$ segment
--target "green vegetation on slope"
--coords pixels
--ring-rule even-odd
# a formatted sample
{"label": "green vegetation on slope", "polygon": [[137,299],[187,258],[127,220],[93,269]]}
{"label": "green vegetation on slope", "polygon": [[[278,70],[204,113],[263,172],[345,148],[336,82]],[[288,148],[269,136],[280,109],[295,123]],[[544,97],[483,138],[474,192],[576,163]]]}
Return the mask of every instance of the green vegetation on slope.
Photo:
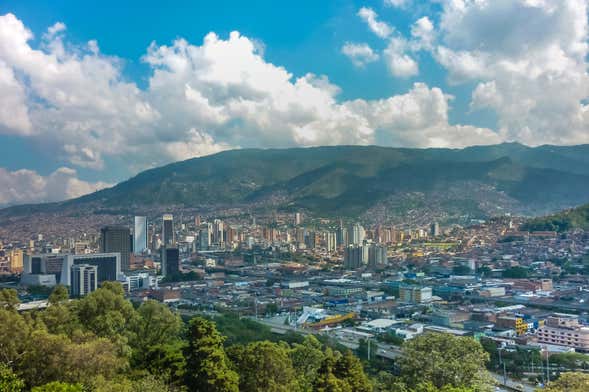
{"label": "green vegetation on slope", "polygon": [[[548,146],[532,148],[517,144],[502,144],[494,146],[472,147],[460,150],[450,149],[417,149],[368,146],[345,146],[281,149],[248,149],[227,151],[212,155],[188,160],[145,171],[113,187],[70,201],[45,205],[20,206],[2,211],[4,215],[49,211],[55,211],[84,206],[97,213],[122,212],[139,206],[172,205],[191,207],[214,207],[232,205],[262,205],[274,208],[300,208],[324,214],[357,216],[376,204],[391,199],[401,200],[408,194],[425,194],[440,202],[439,209],[460,208],[466,214],[477,210],[480,203],[501,206],[497,196],[499,192],[522,208],[535,212],[550,211],[589,202],[589,171],[588,166],[589,146],[560,147]],[[478,196],[450,195],[448,189],[470,190]]]}
{"label": "green vegetation on slope", "polygon": [[589,204],[587,204],[582,206],[544,217],[535,218],[528,221],[522,226],[522,230],[533,231],[552,231],[563,232],[575,229],[580,229],[589,230]]}

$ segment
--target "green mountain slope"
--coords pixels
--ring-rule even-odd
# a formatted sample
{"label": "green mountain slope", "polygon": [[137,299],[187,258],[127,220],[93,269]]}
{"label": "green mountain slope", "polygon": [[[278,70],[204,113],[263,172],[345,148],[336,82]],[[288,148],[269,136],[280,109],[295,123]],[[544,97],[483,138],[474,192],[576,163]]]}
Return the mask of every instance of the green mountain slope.
{"label": "green mountain slope", "polygon": [[589,145],[566,147],[544,146],[534,148],[512,143],[461,149],[414,149],[367,146],[346,146],[282,149],[248,149],[228,151],[175,163],[146,171],[111,188],[66,202],[10,208],[0,211],[0,215],[22,214],[38,212],[56,212],[72,209],[128,208],[135,209],[172,205],[190,208],[218,208],[232,206],[281,209],[304,209],[314,213],[357,216],[385,211],[408,210],[427,206],[433,209],[452,211],[455,215],[466,214],[485,216],[506,212],[541,214],[589,202]]}
{"label": "green mountain slope", "polygon": [[589,230],[589,204],[587,204],[582,206],[557,213],[548,216],[531,219],[522,226],[522,230],[533,231],[552,231],[563,232],[574,229],[580,229]]}

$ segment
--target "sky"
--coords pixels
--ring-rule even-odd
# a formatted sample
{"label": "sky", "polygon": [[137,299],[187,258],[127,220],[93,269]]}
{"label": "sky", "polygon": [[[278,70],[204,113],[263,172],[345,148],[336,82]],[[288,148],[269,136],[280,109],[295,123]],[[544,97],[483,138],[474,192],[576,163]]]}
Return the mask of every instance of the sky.
{"label": "sky", "polygon": [[352,0],[280,2],[272,1],[172,1],[127,1],[3,0],[0,4],[0,206],[69,199],[115,184],[145,169],[234,148],[264,148],[348,144],[406,147],[460,147],[511,142],[565,145],[589,143],[588,0]]}

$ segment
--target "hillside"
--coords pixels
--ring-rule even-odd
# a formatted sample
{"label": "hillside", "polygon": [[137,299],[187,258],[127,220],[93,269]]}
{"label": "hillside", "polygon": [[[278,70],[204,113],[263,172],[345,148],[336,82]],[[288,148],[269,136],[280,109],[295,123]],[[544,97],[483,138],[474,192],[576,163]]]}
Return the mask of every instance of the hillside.
{"label": "hillside", "polygon": [[557,213],[548,216],[531,219],[522,226],[522,230],[533,231],[552,231],[563,232],[575,229],[580,229],[589,230],[589,204],[587,204],[582,206]]}
{"label": "hillside", "polygon": [[416,209],[429,209],[437,219],[450,220],[462,216],[479,218],[509,212],[535,215],[544,214],[589,202],[589,145],[566,147],[544,146],[533,148],[514,143],[461,149],[415,149],[368,146],[345,146],[283,149],[254,149],[234,150],[179,162],[146,171],[113,187],[76,199],[59,203],[13,207],[0,211],[0,217],[36,213],[60,213],[74,210],[89,213],[111,209],[130,210],[170,206],[190,208],[213,209],[232,207],[267,208],[282,210],[301,209],[322,215],[359,216],[376,219],[402,217]]}

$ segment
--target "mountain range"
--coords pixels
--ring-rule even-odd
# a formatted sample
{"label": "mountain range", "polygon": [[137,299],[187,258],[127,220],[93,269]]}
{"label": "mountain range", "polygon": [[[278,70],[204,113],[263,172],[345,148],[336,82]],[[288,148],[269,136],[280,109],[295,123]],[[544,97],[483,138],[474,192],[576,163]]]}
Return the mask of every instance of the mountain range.
{"label": "mountain range", "polygon": [[530,215],[544,214],[589,202],[589,145],[528,147],[514,142],[499,145],[470,147],[462,149],[423,149],[368,146],[344,146],[278,149],[239,149],[174,163],[145,171],[113,187],[65,202],[10,207],[0,211],[0,217],[44,212],[63,213],[74,210],[100,213],[125,209],[133,210],[169,206],[204,209],[242,207],[250,209],[299,210],[318,215],[360,217],[377,221],[407,219],[436,219],[450,222],[461,218],[480,218],[507,213]]}

